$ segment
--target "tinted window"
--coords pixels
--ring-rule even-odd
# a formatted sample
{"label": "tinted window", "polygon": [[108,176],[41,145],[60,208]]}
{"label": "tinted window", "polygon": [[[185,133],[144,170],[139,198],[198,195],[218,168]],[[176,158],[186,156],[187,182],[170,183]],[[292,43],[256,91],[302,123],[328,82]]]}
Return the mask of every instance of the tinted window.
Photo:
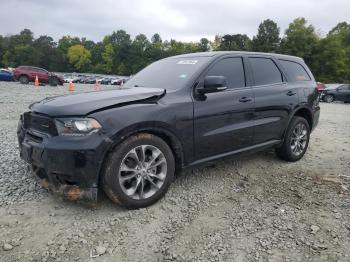
{"label": "tinted window", "polygon": [[228,88],[235,88],[244,87],[245,85],[245,78],[243,65],[242,58],[226,58],[218,62],[208,71],[206,75],[209,76],[224,76],[226,79]]}
{"label": "tinted window", "polygon": [[307,73],[303,66],[298,63],[286,60],[280,60],[280,62],[287,72],[288,75],[291,79],[291,81],[307,81],[311,80],[310,76]]}
{"label": "tinted window", "polygon": [[271,59],[267,58],[249,58],[252,67],[255,83],[255,85],[264,85],[271,84],[280,83],[283,81],[281,72],[279,70],[276,65]]}
{"label": "tinted window", "polygon": [[339,87],[339,90],[349,90],[350,89],[350,85],[343,85]]}

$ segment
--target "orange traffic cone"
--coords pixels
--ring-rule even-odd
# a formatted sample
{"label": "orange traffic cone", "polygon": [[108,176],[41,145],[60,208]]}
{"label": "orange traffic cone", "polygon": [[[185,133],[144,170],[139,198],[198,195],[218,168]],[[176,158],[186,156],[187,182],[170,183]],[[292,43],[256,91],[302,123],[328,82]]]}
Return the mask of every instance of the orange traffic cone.
{"label": "orange traffic cone", "polygon": [[39,83],[38,76],[36,76],[34,84],[36,89],[38,89]]}
{"label": "orange traffic cone", "polygon": [[72,80],[70,80],[69,83],[68,90],[70,93],[74,91],[74,86],[72,82]]}
{"label": "orange traffic cone", "polygon": [[97,79],[96,78],[95,87],[95,91],[99,91],[100,89],[100,85]]}

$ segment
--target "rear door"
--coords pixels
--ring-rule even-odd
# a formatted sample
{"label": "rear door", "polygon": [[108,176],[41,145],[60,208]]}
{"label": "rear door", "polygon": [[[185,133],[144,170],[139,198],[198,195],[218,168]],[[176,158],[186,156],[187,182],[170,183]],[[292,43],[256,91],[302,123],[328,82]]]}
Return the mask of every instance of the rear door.
{"label": "rear door", "polygon": [[205,99],[194,98],[194,123],[195,145],[195,159],[200,159],[237,150],[251,145],[253,132],[253,121],[254,103],[252,89],[247,84],[245,70],[242,56],[228,56],[220,59],[213,63],[202,75],[198,85],[202,85],[204,77],[209,76],[225,76],[227,83],[227,89],[221,92],[206,94]]}
{"label": "rear door", "polygon": [[278,62],[273,57],[259,56],[250,56],[248,59],[254,83],[253,89],[255,100],[255,115],[254,119],[255,123],[254,132],[254,145],[281,139],[286,126],[288,124],[289,116],[293,109],[298,103],[297,85],[288,84],[282,70],[277,66]]}
{"label": "rear door", "polygon": [[45,70],[40,68],[36,68],[36,72],[37,70],[39,80],[43,82],[48,82],[48,71]]}
{"label": "rear door", "polygon": [[34,81],[36,76],[38,75],[38,71],[37,73],[36,68],[30,67],[25,67],[23,68],[25,73],[27,73],[28,77],[29,75],[30,81]]}

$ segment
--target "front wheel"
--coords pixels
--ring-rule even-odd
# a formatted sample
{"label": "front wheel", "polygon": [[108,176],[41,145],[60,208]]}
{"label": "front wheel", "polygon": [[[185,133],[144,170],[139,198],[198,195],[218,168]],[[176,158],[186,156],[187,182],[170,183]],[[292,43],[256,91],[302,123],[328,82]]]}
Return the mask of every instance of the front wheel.
{"label": "front wheel", "polygon": [[52,86],[57,86],[58,84],[58,79],[55,77],[50,77],[49,80],[49,85]]}
{"label": "front wheel", "polygon": [[306,119],[301,117],[296,116],[292,118],[292,119],[288,129],[285,136],[282,146],[276,149],[276,153],[278,157],[289,162],[293,162],[297,161],[301,159],[305,153],[308,147],[310,136],[310,128],[308,123]]}
{"label": "front wheel", "polygon": [[160,138],[150,134],[142,133],[144,134],[138,134],[127,139],[119,145],[116,148],[110,155],[107,161],[105,170],[102,181],[104,190],[111,200],[116,203],[129,208],[142,208],[151,205],[160,199],[167,191],[173,179],[175,170],[175,161],[171,148]]}
{"label": "front wheel", "polygon": [[324,101],[328,103],[332,103],[334,100],[334,96],[332,95],[325,95],[323,99]]}

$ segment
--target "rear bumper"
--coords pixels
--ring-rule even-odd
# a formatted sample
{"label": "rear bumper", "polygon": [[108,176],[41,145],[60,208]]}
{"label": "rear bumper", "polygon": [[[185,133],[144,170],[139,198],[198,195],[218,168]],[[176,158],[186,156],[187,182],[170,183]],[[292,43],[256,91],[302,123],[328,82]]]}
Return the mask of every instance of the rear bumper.
{"label": "rear bumper", "polygon": [[20,153],[21,158],[30,164],[35,174],[41,185],[54,193],[61,195],[67,199],[72,200],[82,200],[86,202],[96,202],[99,183],[99,176],[105,154],[110,144],[101,134],[95,133],[85,137],[71,137],[49,136],[33,130],[25,130],[20,122],[17,130]]}
{"label": "rear bumper", "polygon": [[313,113],[313,121],[312,130],[314,130],[317,126],[319,122],[320,112],[320,106],[318,106],[314,108]]}

